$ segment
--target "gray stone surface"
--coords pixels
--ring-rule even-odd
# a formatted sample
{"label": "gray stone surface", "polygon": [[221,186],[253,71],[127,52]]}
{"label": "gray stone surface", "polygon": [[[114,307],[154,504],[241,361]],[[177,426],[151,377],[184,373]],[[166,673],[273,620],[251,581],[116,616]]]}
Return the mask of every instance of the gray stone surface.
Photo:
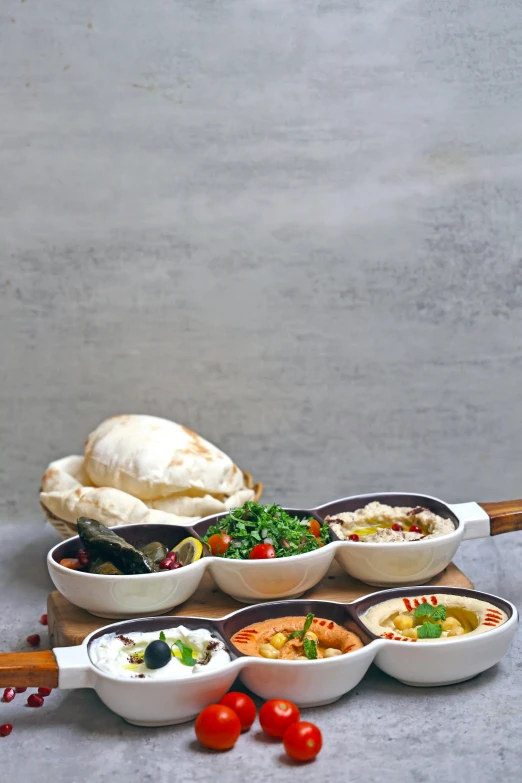
{"label": "gray stone surface", "polygon": [[[266,483],[266,499],[301,505],[377,488],[409,488],[455,500],[515,498],[521,494],[522,248],[520,229],[522,150],[522,10],[517,0],[368,0],[295,0],[149,1],[3,0],[0,6],[0,479],[1,647],[16,650],[37,627],[49,586],[43,558],[55,535],[44,526],[36,499],[40,475],[49,459],[79,450],[87,432],[109,413],[147,411],[181,420],[215,441]],[[519,641],[498,669],[464,685],[432,691],[409,689],[373,671],[355,692],[334,706],[309,713],[324,730],[325,750],[307,776],[402,783],[519,781],[520,773],[521,646]],[[44,711],[23,708],[23,697],[0,707],[0,719],[16,724],[12,737],[0,740],[1,780],[114,781],[193,779],[283,781],[296,778],[279,749],[252,732],[229,755],[211,756],[194,746],[191,726],[146,731],[128,726],[105,709],[91,692],[54,693]],[[458,560],[478,586],[522,604],[521,536],[514,533],[495,540],[465,543]]]}

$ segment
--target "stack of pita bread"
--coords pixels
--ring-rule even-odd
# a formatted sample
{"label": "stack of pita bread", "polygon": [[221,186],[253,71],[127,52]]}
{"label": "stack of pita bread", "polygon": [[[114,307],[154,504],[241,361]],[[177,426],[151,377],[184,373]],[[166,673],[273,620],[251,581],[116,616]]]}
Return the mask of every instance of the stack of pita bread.
{"label": "stack of pita bread", "polygon": [[51,463],[42,478],[40,501],[50,522],[64,538],[75,535],[77,517],[84,516],[95,519],[110,527],[125,524],[144,522],[190,525],[203,517],[240,506],[249,500],[258,499],[262,490],[262,484],[253,485],[250,475],[241,471],[225,453],[184,426],[165,419],[144,415],[121,415],[104,420],[86,439],[83,455],[68,456]]}

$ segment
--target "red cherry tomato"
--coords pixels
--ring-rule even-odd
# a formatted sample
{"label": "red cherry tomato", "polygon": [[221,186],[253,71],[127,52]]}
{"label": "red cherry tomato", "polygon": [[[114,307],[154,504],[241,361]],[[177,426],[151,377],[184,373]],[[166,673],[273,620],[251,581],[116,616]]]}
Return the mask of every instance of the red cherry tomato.
{"label": "red cherry tomato", "polygon": [[286,731],[290,725],[299,721],[300,713],[296,705],[289,701],[280,699],[273,699],[266,702],[261,708],[259,714],[259,720],[263,731],[271,737],[282,738]]}
{"label": "red cherry tomato", "polygon": [[297,761],[308,761],[316,757],[322,748],[322,734],[318,727],[311,723],[307,722],[297,722],[290,725],[283,736],[283,742],[285,750],[290,757]]}
{"label": "red cherry tomato", "polygon": [[311,518],[309,521],[309,530],[316,538],[320,536],[321,534],[321,527],[319,523],[316,519]]}
{"label": "red cherry tomato", "polygon": [[231,536],[224,533],[211,535],[208,540],[207,545],[210,550],[212,555],[217,556],[221,555],[225,553],[229,547],[232,540]]}
{"label": "red cherry tomato", "polygon": [[276,553],[273,545],[269,544],[258,544],[252,548],[249,554],[249,559],[271,559],[276,557]]}
{"label": "red cherry tomato", "polygon": [[215,750],[228,750],[234,746],[241,732],[241,724],[238,716],[230,707],[219,704],[213,704],[203,709],[195,720],[195,731],[198,741],[205,747]]}
{"label": "red cherry tomato", "polygon": [[252,699],[246,694],[239,692],[229,692],[220,699],[219,703],[228,707],[234,711],[238,717],[240,722],[242,731],[246,731],[251,727],[255,720],[256,714],[256,707]]}

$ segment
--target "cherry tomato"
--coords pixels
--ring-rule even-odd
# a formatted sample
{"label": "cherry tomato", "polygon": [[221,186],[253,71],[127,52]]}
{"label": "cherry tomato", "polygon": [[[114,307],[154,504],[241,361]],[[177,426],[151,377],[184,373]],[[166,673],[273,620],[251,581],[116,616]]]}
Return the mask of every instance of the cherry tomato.
{"label": "cherry tomato", "polygon": [[273,699],[266,702],[261,708],[259,714],[259,720],[263,731],[271,737],[282,738],[286,731],[290,725],[299,721],[300,713],[296,705],[289,701],[280,699]]}
{"label": "cherry tomato", "polygon": [[309,525],[308,529],[316,538],[320,536],[321,534],[321,527],[319,522],[315,519],[311,518],[309,521]]}
{"label": "cherry tomato", "polygon": [[220,699],[219,703],[228,707],[234,711],[238,717],[240,722],[242,731],[246,731],[251,727],[255,720],[256,714],[256,707],[252,699],[246,694],[239,692],[229,692]]}
{"label": "cherry tomato", "polygon": [[230,707],[219,704],[213,704],[203,709],[195,720],[195,731],[198,741],[205,747],[215,750],[228,750],[234,746],[241,732],[241,724],[239,718],[236,714]]}
{"label": "cherry tomato", "polygon": [[271,559],[276,557],[276,553],[273,545],[269,544],[258,544],[252,548],[249,554],[249,559]]}
{"label": "cherry tomato", "polygon": [[283,743],[287,754],[293,759],[297,761],[308,761],[316,757],[322,748],[322,734],[318,727],[311,723],[307,722],[297,722],[290,725],[283,736]]}
{"label": "cherry tomato", "polygon": [[207,545],[210,550],[212,555],[216,556],[221,555],[225,553],[229,547],[232,540],[230,535],[223,533],[211,535],[208,540]]}

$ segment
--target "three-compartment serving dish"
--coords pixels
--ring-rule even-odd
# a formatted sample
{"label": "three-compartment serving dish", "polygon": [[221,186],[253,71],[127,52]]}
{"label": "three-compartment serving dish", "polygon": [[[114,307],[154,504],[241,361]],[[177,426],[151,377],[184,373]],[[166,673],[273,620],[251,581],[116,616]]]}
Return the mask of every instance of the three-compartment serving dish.
{"label": "three-compartment serving dish", "polygon": [[[37,685],[65,688],[92,687],[111,710],[133,724],[148,726],[175,724],[192,719],[205,706],[216,701],[229,689],[236,677],[261,698],[288,698],[302,707],[329,704],[357,686],[372,662],[387,674],[411,686],[447,685],[469,679],[497,664],[510,647],[519,617],[515,606],[503,598],[453,586],[421,587],[447,567],[462,540],[522,529],[522,502],[451,505],[425,494],[385,493],[348,497],[310,510],[284,509],[300,520],[315,520],[321,525],[329,524],[330,538],[313,551],[270,559],[227,559],[204,551],[202,557],[176,570],[125,575],[86,573],[59,564],[76,553],[80,544],[78,536],[58,544],[48,554],[49,571],[58,590],[73,604],[95,615],[120,620],[91,632],[81,644],[44,652],[0,654],[0,684]],[[163,635],[182,628],[186,634],[208,633],[227,657],[219,667],[203,667],[213,657],[197,660],[190,677],[156,678],[139,670],[142,660],[131,645],[124,677],[116,668],[113,650],[109,669],[100,665],[99,645],[119,644],[125,661],[125,645],[135,644],[128,636]],[[393,542],[364,542],[357,535],[342,539],[331,523],[374,502],[429,511],[452,524],[446,535]],[[246,652],[240,642],[259,632],[263,625],[313,616],[318,651],[322,626],[337,628],[358,638],[355,648],[324,649],[313,659],[301,654],[285,660],[274,640],[282,634],[284,647],[295,634],[274,633],[272,654]],[[119,537],[138,549],[156,539],[172,550],[188,536],[201,540],[228,515],[219,513],[190,526],[138,524],[117,527]],[[195,592],[207,568],[221,591],[244,603],[257,603],[216,619],[188,616],[158,616],[187,600]],[[324,578],[334,558],[347,573],[371,585],[388,588],[350,602],[296,599]],[[305,643],[304,629],[299,643]]]}
{"label": "three-compartment serving dish", "polygon": [[[424,584],[448,566],[462,541],[522,529],[522,502],[481,504],[473,502],[451,505],[427,495],[399,493],[378,493],[347,497],[309,510],[285,509],[301,519],[313,518],[324,524],[325,518],[353,511],[374,502],[397,506],[424,507],[453,522],[454,530],[447,535],[413,542],[382,543],[342,540],[332,531],[330,543],[319,549],[294,556],[267,560],[228,560],[205,551],[200,560],[179,570],[156,574],[141,574],[124,576],[94,575],[71,570],[60,565],[60,561],[75,552],[80,545],[77,536],[57,544],[48,554],[49,573],[57,589],[72,603],[98,616],[113,619],[162,614],[186,601],[197,589],[207,568],[220,589],[238,601],[248,603],[299,597],[322,580],[335,559],[348,574],[372,586],[393,587]],[[136,547],[157,538],[172,548],[188,535],[201,539],[212,525],[217,525],[227,514],[219,514],[205,518],[192,526],[144,523],[117,527],[118,534]]]}
{"label": "three-compartment serving dish", "polygon": [[[169,725],[191,720],[206,706],[219,700],[229,689],[237,676],[251,691],[265,699],[286,697],[302,708],[330,704],[354,688],[363,678],[372,662],[387,674],[409,685],[424,686],[446,685],[466,680],[495,665],[508,650],[516,630],[518,614],[514,605],[496,596],[458,588],[437,588],[438,597],[471,597],[486,602],[492,612],[506,620],[484,633],[450,640],[430,639],[423,644],[399,643],[399,637],[383,638],[372,633],[363,621],[367,613],[388,599],[400,598],[404,601],[434,597],[417,586],[374,593],[350,604],[322,601],[295,600],[261,604],[244,608],[218,620],[204,618],[171,616],[128,620],[104,627],[89,635],[81,645],[34,653],[0,654],[0,685],[10,684],[13,679],[21,685],[33,683],[38,669],[38,684],[67,689],[86,687],[94,689],[106,706],[129,722],[143,726]],[[179,679],[123,678],[98,668],[93,661],[93,645],[106,634],[113,634],[124,640],[135,632],[160,632],[178,624],[190,629],[207,629],[226,646],[231,659],[220,668]],[[363,645],[354,651],[319,660],[272,660],[243,654],[232,639],[246,626],[295,614],[302,615],[314,613],[321,623],[330,622],[357,634]]]}

